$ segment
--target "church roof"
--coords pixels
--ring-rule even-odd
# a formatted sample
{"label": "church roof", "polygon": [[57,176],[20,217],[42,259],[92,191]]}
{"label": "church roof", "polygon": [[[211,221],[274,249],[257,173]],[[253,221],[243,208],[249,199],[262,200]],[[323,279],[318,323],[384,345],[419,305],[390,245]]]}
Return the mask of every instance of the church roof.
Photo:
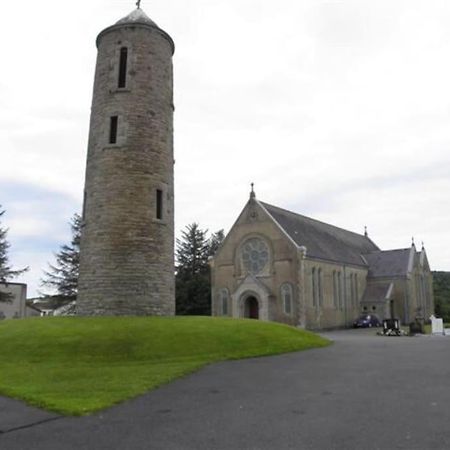
{"label": "church roof", "polygon": [[137,24],[135,23],[145,24],[157,27],[156,23],[150,19],[142,9],[138,8],[137,8],[125,17],[116,22],[116,25],[127,24]]}
{"label": "church roof", "polygon": [[308,256],[326,260],[363,266],[367,265],[361,255],[380,250],[367,236],[362,235],[315,220],[262,202],[259,202],[270,215],[298,246],[306,246]]}
{"label": "church roof", "polygon": [[368,261],[369,267],[368,277],[381,277],[404,276],[408,273],[411,252],[411,248],[406,249],[400,249],[396,250],[372,252],[364,255],[364,258]]}
{"label": "church roof", "polygon": [[367,285],[361,302],[365,303],[384,302],[390,298],[392,294],[393,286],[393,282],[381,283],[370,283],[370,281]]}

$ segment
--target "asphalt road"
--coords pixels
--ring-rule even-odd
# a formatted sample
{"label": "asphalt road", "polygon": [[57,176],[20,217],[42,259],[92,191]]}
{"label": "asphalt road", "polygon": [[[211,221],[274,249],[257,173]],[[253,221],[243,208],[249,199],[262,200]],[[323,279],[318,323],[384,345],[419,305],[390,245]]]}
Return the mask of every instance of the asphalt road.
{"label": "asphalt road", "polygon": [[375,449],[450,450],[450,337],[377,337],[372,330],[352,330],[324,334],[336,341],[328,348],[271,357],[216,364],[134,400],[92,416],[80,418],[67,418],[40,411],[8,399],[0,398],[0,450],[118,449],[122,450],[159,449],[163,450],[272,449],[370,450]]}

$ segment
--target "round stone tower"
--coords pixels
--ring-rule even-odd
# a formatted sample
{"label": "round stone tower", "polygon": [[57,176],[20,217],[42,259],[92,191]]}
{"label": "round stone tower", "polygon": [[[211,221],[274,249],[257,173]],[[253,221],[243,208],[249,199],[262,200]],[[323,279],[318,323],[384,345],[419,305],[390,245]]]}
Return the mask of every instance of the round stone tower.
{"label": "round stone tower", "polygon": [[173,77],[172,60],[174,44],[170,36],[160,28],[139,8],[101,32],[97,38],[98,52],[91,113],[85,184],[77,307],[78,315],[172,315],[175,311],[174,280],[174,225],[173,140]]}

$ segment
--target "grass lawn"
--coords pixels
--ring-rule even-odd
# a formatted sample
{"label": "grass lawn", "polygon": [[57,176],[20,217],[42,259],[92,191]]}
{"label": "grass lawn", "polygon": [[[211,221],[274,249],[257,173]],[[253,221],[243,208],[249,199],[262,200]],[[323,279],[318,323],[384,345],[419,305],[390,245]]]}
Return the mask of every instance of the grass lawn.
{"label": "grass lawn", "polygon": [[192,372],[209,363],[224,360],[270,355],[325,346],[331,342],[312,333],[279,324],[250,320],[243,320],[203,317],[64,317],[0,321],[0,394],[24,400],[30,404],[68,415],[81,415],[91,413],[136,396],[179,377]]}

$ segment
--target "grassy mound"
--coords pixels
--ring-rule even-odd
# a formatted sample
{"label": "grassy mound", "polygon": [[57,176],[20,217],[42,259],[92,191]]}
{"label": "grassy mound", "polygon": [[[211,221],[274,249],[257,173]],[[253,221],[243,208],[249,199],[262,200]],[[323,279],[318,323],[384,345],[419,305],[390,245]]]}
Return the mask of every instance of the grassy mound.
{"label": "grassy mound", "polygon": [[211,362],[290,352],[329,345],[328,341],[314,334],[279,324],[249,320],[197,317],[176,317],[168,318],[146,317],[96,317],[86,318],[60,317],[4,321],[0,323],[0,394],[24,400],[33,405],[66,414],[77,415],[87,414],[131,398],[197,369]]}

